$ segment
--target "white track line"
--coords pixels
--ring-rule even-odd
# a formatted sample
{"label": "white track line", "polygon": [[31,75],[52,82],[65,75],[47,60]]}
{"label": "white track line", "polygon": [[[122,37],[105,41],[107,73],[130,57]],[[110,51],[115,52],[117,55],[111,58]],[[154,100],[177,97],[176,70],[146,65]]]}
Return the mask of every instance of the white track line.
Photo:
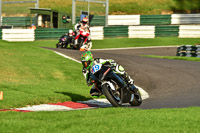
{"label": "white track line", "polygon": [[61,53],[54,51],[55,53],[69,59],[74,61],[78,63],[82,63],[81,62],[71,57],[65,55]]}
{"label": "white track line", "polygon": [[[138,85],[137,87],[139,90],[141,94],[143,100],[149,98],[149,96],[147,92],[140,87]],[[58,52],[54,51],[55,53],[60,55],[68,59],[72,60],[76,62],[81,63],[81,62],[71,57],[65,55]]]}

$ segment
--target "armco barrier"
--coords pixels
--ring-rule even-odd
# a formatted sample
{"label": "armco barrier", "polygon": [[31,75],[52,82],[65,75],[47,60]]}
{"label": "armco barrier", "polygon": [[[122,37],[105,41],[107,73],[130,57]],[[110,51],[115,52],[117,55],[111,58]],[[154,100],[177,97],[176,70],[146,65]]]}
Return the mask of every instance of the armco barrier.
{"label": "armco barrier", "polygon": [[179,29],[179,37],[182,38],[200,38],[200,25],[181,25]]}
{"label": "armco barrier", "polygon": [[104,27],[104,37],[128,37],[128,26],[111,26],[109,27]]}
{"label": "armco barrier", "polygon": [[140,25],[140,15],[109,15],[108,18],[108,24],[109,26],[114,25]]}
{"label": "armco barrier", "polygon": [[[99,40],[104,38],[105,37],[110,38],[115,37],[119,37],[138,38],[146,38],[163,37],[167,37],[194,38],[200,38],[200,26],[196,25],[182,25],[180,26],[110,26],[106,27],[100,26],[91,27],[91,38],[94,40]],[[44,29],[36,29],[35,32],[35,39],[57,39],[61,37],[64,34],[68,33],[68,30],[70,29],[48,29],[42,28]],[[2,34],[0,29],[0,39]],[[16,29],[11,29],[14,30]]]}
{"label": "armco barrier", "polygon": [[178,37],[179,31],[179,26],[156,26],[155,29],[155,36],[158,37]]}
{"label": "armco barrier", "polygon": [[177,24],[175,25],[184,24],[200,24],[200,14],[172,14],[171,17],[171,24]]}
{"label": "armco barrier", "polygon": [[177,56],[190,57],[200,57],[200,45],[192,46],[194,45],[184,45],[177,47],[177,55],[176,53]]}
{"label": "armco barrier", "polygon": [[34,31],[33,29],[3,29],[2,32],[3,33],[2,40],[11,41],[33,41],[35,40],[35,36]]}
{"label": "armco barrier", "polygon": [[59,38],[64,34],[68,33],[69,29],[36,29],[35,32],[35,36],[36,40],[39,39],[58,39]]}
{"label": "armco barrier", "polygon": [[[17,27],[30,27],[31,25],[31,17],[3,17],[2,19],[2,23],[3,25],[7,25]],[[35,24],[36,22],[36,21],[35,17],[32,17],[32,23]]]}
{"label": "armco barrier", "polygon": [[94,16],[93,19],[90,24],[92,26],[104,26],[105,24],[105,16]]}
{"label": "armco barrier", "polygon": [[167,25],[171,24],[171,15],[141,15],[140,18],[140,25]]}
{"label": "armco barrier", "polygon": [[155,36],[155,26],[129,26],[129,38],[154,38]]}
{"label": "armco barrier", "polygon": [[[105,16],[94,16],[91,21],[90,26],[105,26]],[[77,24],[80,20],[80,17],[76,17],[76,22]]]}
{"label": "armco barrier", "polygon": [[104,31],[103,33],[103,27],[91,27],[90,29],[91,35],[91,39],[94,40],[103,40],[104,38],[104,33],[103,35]]}

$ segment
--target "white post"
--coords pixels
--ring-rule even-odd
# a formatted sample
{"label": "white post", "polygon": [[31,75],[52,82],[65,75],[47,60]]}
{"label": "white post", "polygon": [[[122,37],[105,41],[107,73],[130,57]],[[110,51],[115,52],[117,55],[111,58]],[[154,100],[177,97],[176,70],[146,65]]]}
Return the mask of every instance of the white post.
{"label": "white post", "polygon": [[2,0],[0,0],[0,28],[2,25]]}
{"label": "white post", "polygon": [[72,0],[72,24],[75,24],[76,16],[75,18],[76,14],[75,15],[76,12],[76,4],[75,0]]}
{"label": "white post", "polygon": [[39,0],[36,0],[35,8],[39,8]]}
{"label": "white post", "polygon": [[90,9],[90,0],[88,0],[88,21],[89,23],[89,19]]}
{"label": "white post", "polygon": [[105,22],[105,26],[108,26],[108,21],[109,9],[109,0],[106,0],[106,13]]}

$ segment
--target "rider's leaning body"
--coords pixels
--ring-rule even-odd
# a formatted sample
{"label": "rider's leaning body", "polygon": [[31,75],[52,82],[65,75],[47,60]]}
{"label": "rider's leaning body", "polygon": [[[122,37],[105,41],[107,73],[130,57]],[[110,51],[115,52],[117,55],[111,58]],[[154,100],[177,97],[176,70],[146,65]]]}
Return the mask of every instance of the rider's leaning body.
{"label": "rider's leaning body", "polygon": [[[80,29],[87,30],[90,32],[90,28],[88,22],[88,18],[86,17],[84,17],[81,22],[77,23],[75,26],[76,37],[75,38],[75,44],[79,43],[78,42],[78,38],[80,37]],[[86,42],[87,41],[91,41],[90,34],[84,41],[85,44]]]}
{"label": "rider's leaning body", "polygon": [[[86,51],[88,52],[83,53],[81,57],[81,61],[83,66],[82,72],[86,80],[88,86],[91,86],[93,84],[90,78],[90,75],[89,77],[91,70],[92,72],[92,67],[97,64],[102,64],[111,66],[114,70],[114,72],[120,74],[123,78],[127,80],[129,84],[134,84],[134,80],[127,74],[122,66],[118,64],[113,60],[112,59],[108,59],[94,58],[92,53],[90,51]],[[98,88],[96,84],[94,84],[90,91],[91,96],[98,96],[102,95]],[[131,91],[133,91],[132,89]]]}

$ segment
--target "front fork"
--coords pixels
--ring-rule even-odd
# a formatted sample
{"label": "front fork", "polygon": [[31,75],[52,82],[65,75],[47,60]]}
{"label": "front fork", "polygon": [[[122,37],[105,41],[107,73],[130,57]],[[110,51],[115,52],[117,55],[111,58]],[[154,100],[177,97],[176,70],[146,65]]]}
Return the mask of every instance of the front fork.
{"label": "front fork", "polygon": [[119,104],[122,105],[124,97],[124,89],[127,88],[127,84],[125,84],[123,80],[122,80],[120,76],[119,76],[115,73],[112,71],[106,76],[109,78],[114,80],[118,85],[121,89],[120,90],[120,94],[121,92],[120,96],[120,100]]}

